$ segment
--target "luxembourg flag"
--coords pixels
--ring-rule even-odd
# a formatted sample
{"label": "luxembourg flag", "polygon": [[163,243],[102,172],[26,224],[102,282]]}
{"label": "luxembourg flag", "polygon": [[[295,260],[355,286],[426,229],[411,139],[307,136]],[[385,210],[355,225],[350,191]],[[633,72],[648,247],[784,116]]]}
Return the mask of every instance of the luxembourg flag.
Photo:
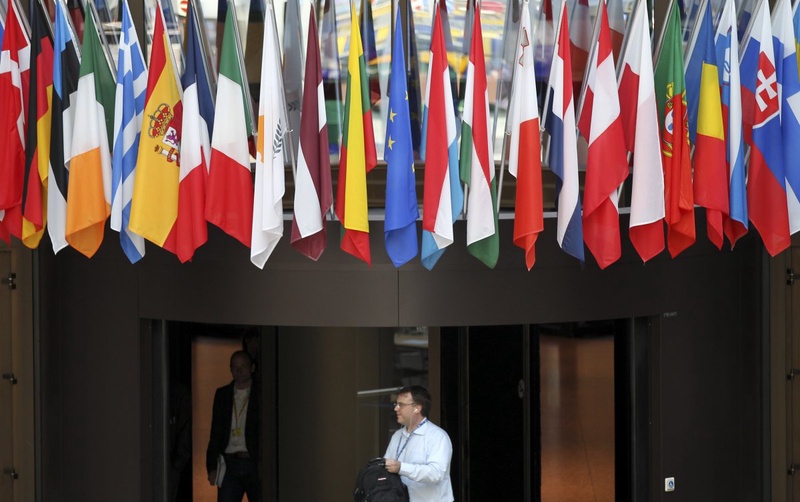
{"label": "luxembourg flag", "polygon": [[557,241],[562,250],[579,260],[582,266],[585,260],[584,255],[578,168],[577,141],[572,80],[572,72],[567,7],[566,2],[561,10],[548,85],[548,104],[545,109],[545,128],[550,136],[548,163],[550,170],[556,175],[557,225]]}
{"label": "luxembourg flag", "polygon": [[644,263],[665,249],[663,220],[665,216],[663,167],[661,155],[657,107],[654,83],[654,74],[646,4],[644,0],[639,0],[635,6],[619,73],[619,95],[629,97],[620,102],[622,120],[627,150],[633,154],[633,176],[631,196],[631,210],[629,235],[632,243]]}
{"label": "luxembourg flag", "polygon": [[734,0],[726,0],[722,13],[718,22],[715,41],[715,46],[720,83],[723,120],[725,126],[726,154],[729,194],[729,215],[723,219],[724,232],[733,247],[738,239],[747,233],[749,219],[747,210],[746,183],[742,121],[742,103],[739,58],[739,44],[736,20],[736,6]]}
{"label": "luxembourg flag", "polygon": [[529,10],[529,2],[523,2],[522,11],[515,57],[516,66],[511,87],[511,101],[507,126],[510,144],[508,171],[517,181],[515,204],[514,235],[513,243],[524,250],[526,265],[529,271],[533,266],[536,258],[535,247],[538,236],[544,230],[541,159],[540,131],[532,39]]}
{"label": "luxembourg flag", "polygon": [[791,245],[788,214],[780,120],[780,99],[768,7],[768,2],[761,2],[754,15],[749,38],[746,42],[741,62],[743,112],[745,127],[745,137],[750,146],[750,166],[747,184],[747,200],[750,219],[760,234],[768,252],[773,257]]}
{"label": "luxembourg flag", "polygon": [[431,270],[443,253],[446,247],[453,243],[453,225],[463,206],[463,193],[459,179],[457,134],[450,79],[450,74],[439,6],[435,10],[426,98],[427,119],[423,206],[422,265]]}
{"label": "luxembourg flag", "polygon": [[800,158],[797,151],[797,146],[800,142],[800,79],[795,44],[794,30],[791,17],[791,6],[789,0],[778,0],[772,16],[772,23],[778,90],[780,98],[782,143],[784,155],[784,165],[786,181],[786,192],[790,234],[796,233],[800,228]]}
{"label": "luxembourg flag", "polygon": [[584,83],[584,98],[579,120],[579,131],[587,139],[588,145],[583,218],[584,240],[602,270],[619,259],[621,255],[621,244],[618,207],[619,189],[629,172],[625,149],[625,142],[621,119],[615,68],[611,45],[611,38],[605,4],[602,0],[598,12],[600,29],[589,64],[588,76]]}

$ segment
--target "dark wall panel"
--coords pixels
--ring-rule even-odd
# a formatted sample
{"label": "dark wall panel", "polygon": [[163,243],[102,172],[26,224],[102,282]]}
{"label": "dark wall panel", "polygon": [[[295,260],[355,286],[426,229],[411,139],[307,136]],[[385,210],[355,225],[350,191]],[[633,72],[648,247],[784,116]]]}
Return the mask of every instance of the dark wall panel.
{"label": "dark wall panel", "polygon": [[[537,249],[537,263],[532,271],[525,270],[522,251],[511,244],[513,221],[501,221],[501,258],[495,270],[490,270],[464,250],[464,223],[456,225],[456,240],[432,272],[422,268],[417,260],[396,271],[384,252],[382,228],[376,221],[372,225],[373,266],[369,267],[338,249],[338,225],[329,226],[329,246],[319,262],[310,261],[292,250],[288,242],[289,229],[263,271],[249,263],[249,250],[212,228],[209,243],[198,251],[192,263],[180,265],[175,257],[150,245],[143,261],[131,266],[120,252],[117,234],[110,231],[99,253],[91,261],[68,249],[54,258],[42,252],[41,294],[54,321],[42,323],[42,388],[49,414],[42,416],[42,447],[44,457],[42,478],[45,501],[105,500],[137,501],[142,499],[140,455],[143,425],[140,413],[140,318],[203,322],[321,327],[444,326],[516,324],[665,315],[660,326],[662,387],[660,457],[664,472],[654,473],[655,478],[674,474],[679,488],[669,500],[715,500],[756,501],[760,492],[760,277],[762,248],[752,232],[732,250],[718,251],[704,239],[704,221],[698,220],[699,243],[674,260],[663,254],[644,266],[625,240],[622,260],[601,272],[589,257],[584,269],[555,245],[555,220],[548,219]],[[303,464],[295,460],[281,466],[281,479],[293,478],[288,466]],[[314,372],[313,366],[296,371]]]}

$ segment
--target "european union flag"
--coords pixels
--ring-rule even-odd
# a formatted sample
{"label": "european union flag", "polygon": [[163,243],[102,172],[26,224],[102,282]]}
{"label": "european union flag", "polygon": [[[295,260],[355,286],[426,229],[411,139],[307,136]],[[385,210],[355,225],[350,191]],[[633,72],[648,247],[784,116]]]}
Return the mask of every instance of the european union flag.
{"label": "european union flag", "polygon": [[384,157],[387,163],[385,222],[384,227],[386,250],[395,266],[399,267],[416,256],[418,251],[416,223],[419,215],[415,184],[414,165],[414,153],[412,141],[408,94],[407,90],[402,23],[399,11],[396,24],[389,88],[389,114],[387,124]]}

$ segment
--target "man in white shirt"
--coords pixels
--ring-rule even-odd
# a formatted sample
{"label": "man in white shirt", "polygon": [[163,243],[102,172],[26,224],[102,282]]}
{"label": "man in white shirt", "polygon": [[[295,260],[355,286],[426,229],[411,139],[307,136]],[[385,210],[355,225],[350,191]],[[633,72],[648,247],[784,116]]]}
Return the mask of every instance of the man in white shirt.
{"label": "man in white shirt", "polygon": [[386,470],[391,473],[398,473],[409,491],[410,502],[453,502],[454,498],[450,478],[450,465],[452,454],[452,443],[447,433],[428,419],[431,403],[430,393],[423,386],[404,387],[399,391],[394,407],[398,422],[402,427],[394,433],[384,456],[386,460]]}

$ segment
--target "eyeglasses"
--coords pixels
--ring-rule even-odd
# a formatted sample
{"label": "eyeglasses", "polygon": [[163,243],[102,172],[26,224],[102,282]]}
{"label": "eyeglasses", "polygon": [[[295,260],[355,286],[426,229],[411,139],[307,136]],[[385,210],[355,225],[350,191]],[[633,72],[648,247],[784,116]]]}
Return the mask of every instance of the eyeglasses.
{"label": "eyeglasses", "polygon": [[398,402],[395,402],[391,403],[393,408],[397,408],[398,407],[402,409],[407,406],[412,406],[416,404],[417,403],[406,403]]}

